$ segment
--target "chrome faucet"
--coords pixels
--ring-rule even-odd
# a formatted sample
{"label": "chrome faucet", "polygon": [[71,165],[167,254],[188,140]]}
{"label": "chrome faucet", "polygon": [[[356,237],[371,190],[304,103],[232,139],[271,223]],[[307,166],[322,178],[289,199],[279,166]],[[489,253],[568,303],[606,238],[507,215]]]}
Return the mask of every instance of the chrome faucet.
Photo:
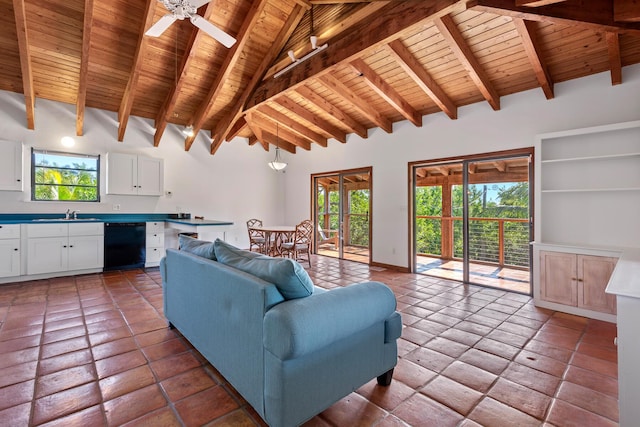
{"label": "chrome faucet", "polygon": [[75,210],[74,209],[71,213],[72,217],[74,220],[77,219],[77,215],[79,211]]}
{"label": "chrome faucet", "polygon": [[71,210],[69,209],[68,208],[65,214],[65,219],[68,220],[70,219],[70,216]]}

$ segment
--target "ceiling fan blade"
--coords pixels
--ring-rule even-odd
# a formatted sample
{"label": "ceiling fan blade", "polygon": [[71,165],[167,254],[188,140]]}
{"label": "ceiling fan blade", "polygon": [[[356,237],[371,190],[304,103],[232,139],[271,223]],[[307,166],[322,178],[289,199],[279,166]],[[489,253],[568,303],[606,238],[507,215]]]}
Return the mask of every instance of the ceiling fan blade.
{"label": "ceiling fan blade", "polygon": [[194,25],[207,33],[212,37],[217,40],[226,47],[229,48],[236,43],[236,39],[220,29],[211,23],[207,20],[198,15],[191,15],[191,21]]}
{"label": "ceiling fan blade", "polygon": [[210,2],[210,0],[192,0],[190,3],[191,5],[197,9],[198,8],[199,8],[205,4]]}
{"label": "ceiling fan blade", "polygon": [[158,37],[177,19],[173,14],[168,14],[163,16],[160,20],[150,27],[145,33],[145,35],[153,37]]}

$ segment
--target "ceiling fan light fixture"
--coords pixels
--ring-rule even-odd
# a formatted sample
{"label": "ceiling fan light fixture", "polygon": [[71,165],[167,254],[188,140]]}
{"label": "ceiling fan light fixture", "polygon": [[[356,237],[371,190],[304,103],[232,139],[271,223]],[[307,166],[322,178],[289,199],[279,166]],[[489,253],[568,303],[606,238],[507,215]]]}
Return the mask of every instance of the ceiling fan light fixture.
{"label": "ceiling fan light fixture", "polygon": [[193,137],[195,134],[194,129],[192,125],[189,125],[185,127],[182,132],[185,136],[189,137]]}
{"label": "ceiling fan light fixture", "polygon": [[289,50],[287,54],[288,54],[289,57],[293,63],[297,61],[296,60],[295,54],[293,50]]}
{"label": "ceiling fan light fixture", "polygon": [[314,51],[317,47],[317,44],[318,40],[317,36],[313,35],[310,36],[310,42],[313,50],[314,48]]}

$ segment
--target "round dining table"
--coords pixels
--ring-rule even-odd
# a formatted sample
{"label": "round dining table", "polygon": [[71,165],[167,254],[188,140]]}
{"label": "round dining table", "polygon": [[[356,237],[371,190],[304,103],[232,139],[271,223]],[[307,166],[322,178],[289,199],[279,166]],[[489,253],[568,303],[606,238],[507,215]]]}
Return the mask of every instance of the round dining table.
{"label": "round dining table", "polygon": [[254,227],[250,227],[254,230],[262,232],[265,234],[265,238],[267,254],[273,256],[282,256],[282,243],[292,240],[296,230],[296,226],[280,225],[267,225],[269,226]]}

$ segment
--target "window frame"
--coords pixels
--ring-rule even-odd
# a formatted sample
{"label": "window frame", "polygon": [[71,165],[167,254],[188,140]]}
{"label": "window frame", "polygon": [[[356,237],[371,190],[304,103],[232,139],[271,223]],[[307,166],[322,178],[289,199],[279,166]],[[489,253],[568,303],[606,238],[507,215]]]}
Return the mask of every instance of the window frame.
{"label": "window frame", "polygon": [[[37,202],[92,203],[99,203],[101,198],[100,190],[101,178],[101,156],[98,154],[95,155],[43,149],[38,149],[32,146],[31,151],[31,195],[30,200]],[[92,200],[75,200],[41,199],[36,199],[36,185],[48,185],[36,183],[36,170],[39,166],[36,164],[35,157],[38,154],[64,156],[78,158],[84,158],[96,160],[96,167],[95,171],[96,175],[96,198]],[[64,168],[60,167],[61,170],[69,170],[82,171],[82,169]],[[85,187],[93,188],[93,186],[82,186]],[[69,185],[65,185],[65,187],[70,187]]]}

